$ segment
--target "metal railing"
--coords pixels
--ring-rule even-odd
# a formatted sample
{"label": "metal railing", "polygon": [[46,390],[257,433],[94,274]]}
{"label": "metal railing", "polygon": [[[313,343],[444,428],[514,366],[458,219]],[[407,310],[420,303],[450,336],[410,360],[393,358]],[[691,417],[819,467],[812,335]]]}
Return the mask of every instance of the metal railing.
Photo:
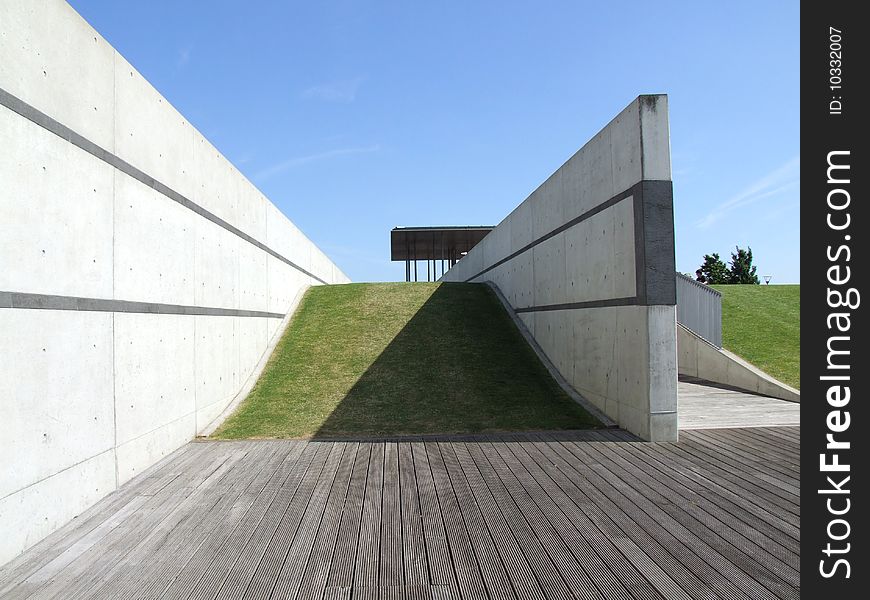
{"label": "metal railing", "polygon": [[722,348],[722,331],[721,322],[722,318],[721,299],[721,293],[678,272],[676,278],[677,321],[703,338],[718,348]]}

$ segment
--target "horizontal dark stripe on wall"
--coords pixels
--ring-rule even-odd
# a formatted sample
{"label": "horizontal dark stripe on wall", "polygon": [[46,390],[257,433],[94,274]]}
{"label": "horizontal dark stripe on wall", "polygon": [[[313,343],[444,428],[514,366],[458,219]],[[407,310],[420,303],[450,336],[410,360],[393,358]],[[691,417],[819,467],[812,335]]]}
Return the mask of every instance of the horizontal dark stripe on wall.
{"label": "horizontal dark stripe on wall", "polygon": [[516,313],[583,309],[623,306],[631,306],[639,304],[639,299],[635,296],[600,300],[544,305],[524,307],[514,309]]}
{"label": "horizontal dark stripe on wall", "polygon": [[107,299],[0,291],[0,308],[25,309],[60,310],[99,312],[111,312],[208,316],[260,317],[282,319],[286,314],[262,311],[224,308],[180,305]]}
{"label": "horizontal dark stripe on wall", "polygon": [[311,277],[324,284],[328,282],[296,264],[239,229],[123,160],[13,95],[0,88],[0,104],[115,168],[190,210],[230,232],[306,275]]}
{"label": "horizontal dark stripe on wall", "polygon": [[530,250],[534,247],[569,229],[599,213],[613,206],[617,203],[627,198],[635,195],[641,191],[643,182],[640,182],[616,195],[538,238],[502,259],[487,267],[475,275],[464,281],[469,282],[474,279],[505,263]]}

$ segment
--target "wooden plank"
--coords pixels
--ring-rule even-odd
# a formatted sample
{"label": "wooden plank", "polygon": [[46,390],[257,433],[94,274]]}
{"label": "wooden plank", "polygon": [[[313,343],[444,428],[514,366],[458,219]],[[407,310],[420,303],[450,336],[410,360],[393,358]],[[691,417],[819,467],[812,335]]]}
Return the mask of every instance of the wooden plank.
{"label": "wooden plank", "polygon": [[146,598],[149,580],[155,583],[167,580],[179,560],[185,560],[219,521],[213,520],[216,515],[223,516],[223,512],[229,508],[264,468],[272,474],[283,457],[275,458],[277,448],[270,444],[247,445],[245,456],[229,470],[214,487],[208,488],[202,486],[177,506],[169,516],[149,533],[147,538],[103,576],[101,584],[92,588],[88,593],[100,597],[125,597],[135,595],[140,598]]}
{"label": "wooden plank", "polygon": [[778,595],[784,589],[799,587],[799,572],[769,549],[772,544],[761,536],[756,535],[747,527],[735,520],[725,523],[720,514],[714,515],[704,510],[698,503],[700,497],[687,494],[676,486],[666,485],[667,478],[661,477],[653,470],[640,467],[625,458],[609,443],[584,446],[584,449],[601,460],[601,466],[633,488],[641,496],[667,514],[734,565],[740,567],[740,571],[748,575]]}
{"label": "wooden plank", "polygon": [[460,593],[463,598],[487,598],[487,593],[463,517],[440,452],[436,442],[425,442],[424,446],[431,471],[449,545],[453,559],[454,571]]}
{"label": "wooden plank", "polygon": [[[104,499],[85,511],[75,519],[48,536],[25,553],[0,568],[0,597],[10,593],[14,587],[23,586],[21,591],[36,589],[57,574],[85,551],[104,538],[121,521],[114,521],[114,516],[121,512],[132,511],[126,507],[132,503],[134,507],[141,502],[140,496],[160,482],[158,490],[168,485],[178,477],[178,470],[184,468],[187,463],[197,460],[205,452],[205,448],[195,444],[187,444],[109,495]],[[114,522],[112,528],[103,526],[109,521]],[[48,569],[42,574],[36,574],[44,568]],[[98,527],[100,532],[93,533]]]}
{"label": "wooden plank", "polygon": [[[438,446],[445,469],[456,498],[456,507],[459,511],[464,522],[487,591],[492,599],[507,599],[516,597],[509,578],[495,543],[465,478],[457,462],[449,442],[438,442]],[[432,451],[429,458],[432,460]]]}
{"label": "wooden plank", "polygon": [[422,512],[418,492],[416,475],[410,442],[402,442],[398,444],[399,464],[399,478],[401,505],[402,525],[401,534],[404,578],[407,586],[414,588],[421,586],[427,586],[430,582],[427,563],[422,518]]}
{"label": "wooden plank", "polygon": [[721,474],[742,487],[748,486],[752,490],[757,490],[760,497],[796,516],[800,515],[799,495],[795,494],[793,488],[794,475],[785,475],[771,471],[768,465],[760,461],[738,456],[723,450],[716,444],[709,443],[709,438],[703,439],[686,438],[674,447],[704,468]]}
{"label": "wooden plank", "polygon": [[[300,552],[305,559],[292,562],[289,554],[284,566],[286,574],[284,588],[280,586],[281,578],[275,592],[277,597],[295,597],[311,600],[321,597],[327,581],[332,558],[334,554],[342,516],[348,496],[351,480],[354,474],[359,475],[356,465],[359,447],[359,443],[347,443],[345,447],[342,461],[326,502],[320,522],[316,528],[312,528],[313,532],[310,544],[300,544]],[[307,560],[304,570],[295,566],[301,564]],[[310,552],[305,551],[305,546],[311,546]]]}
{"label": "wooden plank", "polygon": [[458,443],[442,445],[442,453],[450,454],[450,462],[456,461],[461,468],[486,527],[489,531],[506,570],[506,574],[518,598],[542,598],[547,597],[520,545],[521,541],[516,538],[510,526],[505,519],[511,517],[503,515],[486,483],[474,463],[465,445]]}
{"label": "wooden plank", "polygon": [[213,485],[226,473],[230,465],[241,459],[244,453],[238,446],[221,446],[203,455],[203,468],[190,477],[181,477],[152,497],[136,512],[108,534],[100,545],[93,547],[84,553],[58,576],[50,581],[39,593],[49,596],[58,595],[69,598],[86,592],[96,584],[111,567],[123,558],[172,512],[175,507],[203,485]]}
{"label": "wooden plank", "polygon": [[385,446],[384,473],[383,477],[380,537],[379,587],[404,587],[403,563],[401,501],[400,497],[398,444],[394,442],[387,442]]}
{"label": "wooden plank", "polygon": [[715,430],[693,431],[684,432],[685,443],[733,460],[736,464],[751,463],[759,473],[765,473],[775,480],[790,481],[799,475],[799,466],[771,462],[771,457],[764,455],[753,448],[744,448],[729,435],[729,429],[719,429]]}
{"label": "wooden plank", "polygon": [[331,589],[336,590],[328,593],[343,595],[345,589],[349,595],[353,581],[353,576],[356,563],[356,552],[359,542],[363,503],[372,448],[370,443],[359,444],[349,487],[347,501],[341,520],[338,538],[332,560],[327,582],[327,590]]}
{"label": "wooden plank", "polygon": [[353,585],[355,590],[362,588],[377,590],[379,573],[381,509],[385,447],[383,443],[372,443],[371,448],[371,453],[363,503],[363,508],[356,559],[356,568],[354,572]]}
{"label": "wooden plank", "polygon": [[446,532],[432,472],[428,460],[426,449],[422,442],[412,442],[410,444],[420,504],[421,516],[427,560],[429,567],[429,577],[433,586],[439,586],[456,588],[457,584],[452,559],[452,554],[448,544]]}
{"label": "wooden plank", "polygon": [[[652,585],[664,592],[670,584],[667,579],[672,579],[692,598],[713,598],[746,599],[750,597],[705,561],[702,557],[658,521],[629,501],[621,490],[611,484],[609,477],[602,477],[570,452],[561,442],[536,444],[521,444],[533,457],[537,452],[541,468],[549,470],[555,468],[554,475],[578,507],[595,517],[597,524],[615,540],[628,539],[634,544],[626,544],[624,555],[641,569],[650,565],[637,552],[648,557],[660,567],[659,571],[642,571]],[[617,522],[618,530],[610,528],[608,521]],[[583,483],[582,487],[575,485],[575,480]]]}
{"label": "wooden plank", "polygon": [[[789,591],[776,581],[766,577],[762,569],[755,569],[735,547],[718,543],[720,538],[710,535],[706,529],[693,522],[684,522],[675,516],[674,505],[667,499],[657,494],[639,478],[635,478],[611,462],[606,468],[601,461],[606,459],[593,444],[566,443],[562,445],[591,470],[603,478],[626,500],[635,505],[630,508],[632,517],[636,518],[642,515],[648,515],[681,541],[682,545],[699,556],[725,579],[731,582],[748,596],[772,599],[780,597],[790,597]],[[755,571],[752,575],[737,566],[739,563]]]}
{"label": "wooden plank", "polygon": [[298,444],[301,454],[289,453],[274,477],[267,481],[260,492],[249,491],[245,496],[246,500],[240,502],[238,507],[227,520],[227,526],[208,538],[191,556],[182,570],[173,581],[167,583],[159,597],[172,598],[187,597],[194,591],[201,580],[220,579],[213,583],[212,592],[216,591],[237,554],[237,550],[263,520],[265,514],[269,514],[277,507],[283,511],[291,500],[298,488],[303,475],[315,457],[315,448],[305,444]]}
{"label": "wooden plank", "polygon": [[[516,478],[562,538],[579,563],[585,568],[596,585],[606,596],[617,598],[625,596],[650,600],[664,598],[663,594],[657,591],[619,550],[614,544],[611,536],[600,529],[585,511],[581,511],[549,474],[532,461],[519,444],[499,442],[492,444],[502,463],[515,474]],[[689,598],[686,594],[673,581],[667,591],[670,598]],[[529,464],[523,462],[518,458],[518,454],[527,460]]]}
{"label": "wooden plank", "polygon": [[744,429],[724,429],[717,432],[722,438],[758,457],[773,461],[778,465],[789,466],[799,475],[800,469],[799,456],[792,447],[784,448],[782,444],[775,443],[770,436],[754,432],[749,428]]}
{"label": "wooden plank", "polygon": [[[575,481],[564,460],[544,444],[526,442],[500,445],[503,454],[515,470],[523,469],[544,492],[543,497],[549,498],[565,515],[621,582],[639,598],[665,598],[684,599],[690,597],[684,590],[696,591],[691,597],[714,598],[713,592],[689,569],[672,556],[664,547],[592,486]],[[575,537],[573,545],[579,548],[581,544]],[[563,527],[562,532],[570,532],[571,528]]]}
{"label": "wooden plank", "polygon": [[637,444],[635,456],[646,461],[650,466],[671,474],[676,480],[695,490],[710,502],[753,525],[785,547],[799,553],[800,529],[780,518],[778,514],[768,511],[756,504],[745,494],[738,494],[731,490],[730,486],[717,484],[717,478],[703,475],[692,469],[694,465],[683,460],[681,456],[670,452],[670,449],[663,445],[657,447],[645,444]]}
{"label": "wooden plank", "polygon": [[[201,600],[214,597],[220,592],[222,597],[260,596],[268,595],[281,564],[290,540],[295,533],[302,512],[309,502],[312,491],[326,466],[327,461],[337,452],[330,444],[317,444],[313,459],[302,474],[296,489],[284,496],[276,497],[274,501],[256,512],[250,511],[230,537],[226,539],[201,577],[194,586],[189,598]],[[254,592],[248,592],[253,586],[262,586],[265,590],[258,587]],[[171,597],[167,592],[164,597]]]}
{"label": "wooden plank", "polygon": [[[634,597],[555,505],[547,506],[546,494],[510,452],[504,448],[505,443],[474,445],[470,449],[471,455],[484,473],[484,477],[510,522],[519,522],[520,515],[527,521],[560,574],[571,590],[585,597],[604,597],[610,599],[629,599]],[[525,552],[534,552],[533,545],[522,544]],[[541,510],[541,503],[551,510]]]}
{"label": "wooden plank", "polygon": [[740,433],[752,438],[773,449],[786,452],[794,456],[799,452],[800,445],[799,440],[791,436],[785,437],[779,433],[778,428],[745,428],[733,430],[736,433]]}
{"label": "wooden plank", "polygon": [[[163,594],[169,584],[183,577],[189,571],[199,574],[201,569],[192,568],[194,558],[199,556],[200,549],[209,547],[211,543],[226,539],[252,507],[260,496],[271,499],[275,493],[267,488],[270,481],[277,478],[283,482],[290,473],[290,466],[294,464],[303,451],[304,444],[297,442],[259,442],[258,444],[271,448],[271,454],[259,470],[257,464],[250,464],[250,468],[254,475],[250,478],[240,478],[240,484],[247,479],[247,485],[236,491],[222,493],[214,507],[208,509],[194,532],[184,544],[177,544],[174,552],[160,552],[159,560],[163,565],[160,571],[150,577],[150,581],[144,581],[135,591],[138,598],[156,598]],[[191,583],[187,593],[193,588]]]}

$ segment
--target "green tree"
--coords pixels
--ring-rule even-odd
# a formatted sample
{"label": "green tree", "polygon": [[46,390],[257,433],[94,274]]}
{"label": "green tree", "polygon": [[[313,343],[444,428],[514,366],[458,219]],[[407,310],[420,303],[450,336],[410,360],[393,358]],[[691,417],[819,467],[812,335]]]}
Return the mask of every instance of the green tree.
{"label": "green tree", "polygon": [[730,282],[730,275],[726,266],[717,253],[709,254],[703,256],[704,261],[700,268],[695,273],[697,281],[708,284],[724,284]]}
{"label": "green tree", "polygon": [[752,265],[753,255],[750,247],[745,250],[736,245],[736,253],[732,252],[731,257],[729,277],[728,283],[737,284],[759,284],[760,282],[756,273],[757,267]]}

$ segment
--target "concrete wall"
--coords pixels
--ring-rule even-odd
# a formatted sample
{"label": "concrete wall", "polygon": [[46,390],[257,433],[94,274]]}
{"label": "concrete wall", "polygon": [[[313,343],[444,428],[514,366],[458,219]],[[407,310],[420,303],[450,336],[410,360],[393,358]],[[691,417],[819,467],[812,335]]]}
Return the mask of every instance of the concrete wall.
{"label": "concrete wall", "polygon": [[665,95],[638,97],[536,190],[443,277],[445,281],[491,281],[501,289],[546,354],[576,390],[623,427],[649,440],[675,440],[677,433],[674,244],[667,99]]}
{"label": "concrete wall", "polygon": [[260,359],[298,291],[305,286],[348,281],[344,274],[64,1],[0,0],[0,335],[0,529],[1,565],[194,436],[226,408]]}
{"label": "concrete wall", "polygon": [[800,402],[800,392],[776,379],[727,350],[717,348],[689,329],[681,325],[678,328],[678,367],[679,375],[719,384],[739,390],[794,402]]}

